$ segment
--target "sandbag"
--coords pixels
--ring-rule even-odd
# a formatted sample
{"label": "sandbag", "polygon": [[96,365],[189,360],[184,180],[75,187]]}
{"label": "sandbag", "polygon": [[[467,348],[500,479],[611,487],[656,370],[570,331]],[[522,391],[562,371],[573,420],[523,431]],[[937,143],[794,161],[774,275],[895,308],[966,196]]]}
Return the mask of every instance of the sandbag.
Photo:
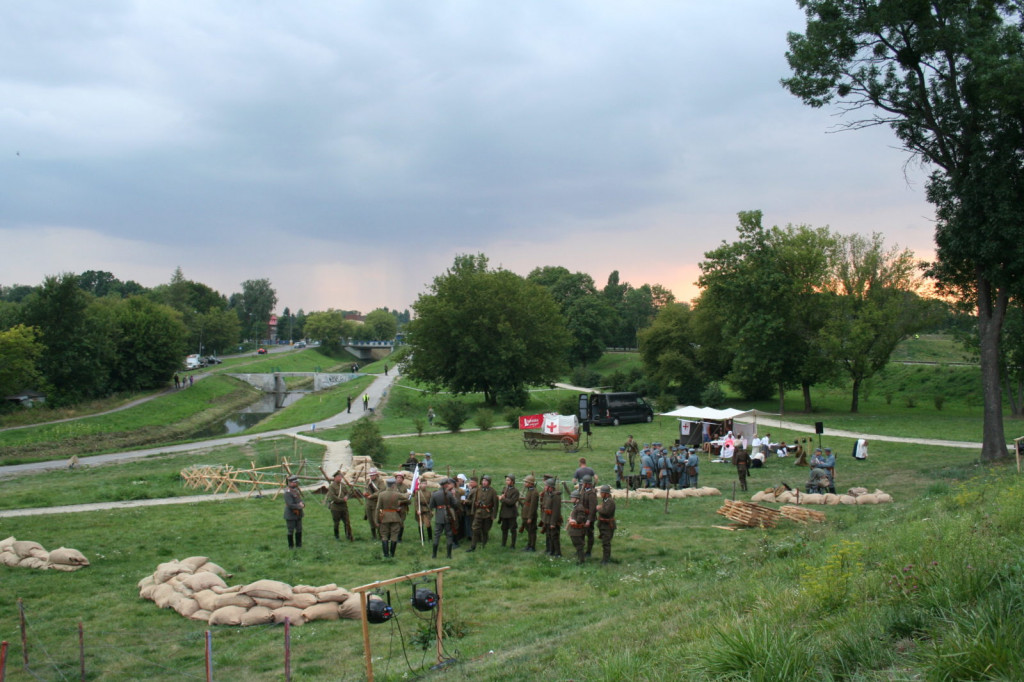
{"label": "sandbag", "polygon": [[824,503],[824,496],[819,493],[808,493],[800,496],[800,500],[801,504],[810,504],[816,505]]}
{"label": "sandbag", "polygon": [[284,600],[278,599],[270,599],[259,597],[253,597],[253,598],[257,605],[266,607],[273,611],[280,607],[284,606]]}
{"label": "sandbag", "polygon": [[218,594],[236,593],[241,591],[244,585],[240,585],[228,586],[223,587],[215,585],[209,588]]}
{"label": "sandbag", "polygon": [[12,544],[12,549],[19,557],[23,559],[31,556],[35,556],[37,552],[45,552],[45,550],[39,542],[29,541],[14,541]]}
{"label": "sandbag", "polygon": [[194,573],[209,561],[208,557],[202,556],[192,556],[180,561],[180,564],[187,567],[190,571]]}
{"label": "sandbag", "polygon": [[876,496],[878,503],[891,503],[893,500],[892,496],[886,493],[877,493]]}
{"label": "sandbag", "polygon": [[292,589],[293,594],[314,594],[317,592],[317,588],[315,586],[305,585],[294,585]]}
{"label": "sandbag", "polygon": [[866,488],[862,487],[851,487],[848,492],[851,495],[855,497],[864,494],[868,492]]}
{"label": "sandbag", "polygon": [[0,563],[12,567],[18,566],[18,565],[22,558],[17,555],[13,550],[7,551],[0,552]]}
{"label": "sandbag", "polygon": [[240,625],[245,626],[268,624],[274,621],[273,610],[262,606],[254,606],[248,610],[241,616]]}
{"label": "sandbag", "polygon": [[171,578],[184,572],[190,574],[193,572],[186,567],[181,565],[176,559],[171,561],[159,564],[153,575],[154,579],[157,583],[163,583],[167,581]]}
{"label": "sandbag", "polygon": [[0,541],[0,553],[9,551],[13,551],[13,544],[16,540],[15,536],[10,536]]}
{"label": "sandbag", "polygon": [[194,572],[212,572],[224,578],[229,578],[233,575],[218,565],[211,561],[208,561],[202,565]]}
{"label": "sandbag", "polygon": [[212,612],[208,621],[208,625],[226,625],[230,626],[239,625],[242,617],[246,613],[247,609],[240,606],[230,605],[218,609]]}
{"label": "sandbag", "polygon": [[189,598],[181,598],[175,603],[173,607],[176,612],[185,617],[189,617],[194,613],[200,609],[199,605],[195,599]]}
{"label": "sandbag", "polygon": [[303,618],[308,622],[318,620],[339,620],[339,604],[335,602],[325,602],[316,604],[307,608],[302,611]]}
{"label": "sandbag", "polygon": [[340,618],[358,620],[362,618],[361,600],[357,594],[354,594],[344,602],[339,604],[338,609]]}
{"label": "sandbag", "polygon": [[287,584],[279,581],[266,579],[262,579],[241,587],[240,592],[253,597],[287,600],[293,596],[292,588]]}
{"label": "sandbag", "polygon": [[182,578],[181,582],[196,592],[204,590],[208,590],[216,586],[223,588],[227,588],[226,584],[222,578],[214,573],[208,572],[200,572]]}
{"label": "sandbag", "polygon": [[319,602],[331,602],[342,603],[349,599],[353,594],[343,588],[339,588],[334,590],[325,592],[321,592],[316,595]]}
{"label": "sandbag", "polygon": [[65,572],[71,572],[79,570],[84,566],[61,564],[47,564],[46,568],[50,570],[55,570]]}
{"label": "sandbag", "polygon": [[325,592],[332,592],[340,588],[334,582],[329,584],[320,586],[315,589],[316,593],[319,594]]}
{"label": "sandbag", "polygon": [[215,600],[214,611],[227,606],[239,606],[247,610],[256,605],[254,599],[248,595],[237,593],[226,593],[216,596]]}
{"label": "sandbag", "polygon": [[853,496],[849,495],[840,495],[840,503],[844,505],[857,505],[857,498]]}
{"label": "sandbag", "polygon": [[49,552],[49,562],[56,564],[61,564],[85,566],[91,565],[88,560],[79,550],[65,547],[60,547]]}
{"label": "sandbag", "polygon": [[172,603],[181,598],[181,595],[175,591],[173,585],[166,583],[162,583],[155,587],[151,594],[152,599],[159,608],[168,608],[172,606]]}
{"label": "sandbag", "polygon": [[150,574],[141,579],[137,584],[140,589],[148,586],[156,584],[152,574]]}
{"label": "sandbag", "polygon": [[292,598],[289,599],[284,602],[285,607],[295,607],[301,609],[307,608],[317,603],[317,595],[310,593],[301,593],[297,594],[293,594]]}
{"label": "sandbag", "polygon": [[840,496],[836,494],[830,493],[824,494],[824,500],[825,504],[830,505],[838,505],[840,502]]}
{"label": "sandbag", "polygon": [[47,566],[47,562],[43,559],[33,556],[28,556],[21,559],[17,565],[20,567],[36,569],[45,569]]}
{"label": "sandbag", "polygon": [[877,496],[870,493],[862,494],[856,497],[858,505],[874,504],[878,504]]}
{"label": "sandbag", "polygon": [[192,598],[196,601],[201,609],[211,612],[215,609],[215,604],[218,597],[212,590],[207,589],[195,592]]}
{"label": "sandbag", "polygon": [[208,622],[211,615],[211,611],[200,609],[192,613],[189,617],[190,619],[195,621]]}
{"label": "sandbag", "polygon": [[291,606],[284,606],[273,611],[274,623],[283,624],[286,617],[290,620],[290,624],[294,626],[301,625],[305,622],[302,612],[304,610]]}

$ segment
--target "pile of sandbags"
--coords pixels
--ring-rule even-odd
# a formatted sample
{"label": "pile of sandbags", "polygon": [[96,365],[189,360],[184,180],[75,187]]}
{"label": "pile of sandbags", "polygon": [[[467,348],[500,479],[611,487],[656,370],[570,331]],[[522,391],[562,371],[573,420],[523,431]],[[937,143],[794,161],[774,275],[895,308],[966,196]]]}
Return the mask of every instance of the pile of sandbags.
{"label": "pile of sandbags", "polygon": [[889,503],[893,501],[892,496],[880,490],[876,489],[874,493],[869,493],[866,488],[860,487],[849,488],[846,494],[838,494],[826,493],[822,494],[812,493],[803,493],[797,490],[774,489],[770,488],[756,493],[752,496],[751,500],[756,503],[771,502],[783,504],[815,505],[819,504],[830,505],[856,505]]}
{"label": "pile of sandbags", "polygon": [[194,556],[180,561],[174,560],[159,565],[154,573],[139,581],[140,597],[154,602],[161,608],[172,608],[184,617],[214,625],[242,626],[281,623],[287,618],[293,626],[316,620],[361,619],[359,597],[334,584],[320,586],[290,585],[274,580],[262,579],[246,585],[228,586],[223,578],[231,576],[206,557]]}
{"label": "pile of sandbags", "polygon": [[[351,467],[343,471],[349,483],[361,486],[365,486],[369,479],[369,469],[374,466],[371,456],[353,456]],[[420,472],[420,483],[422,489],[438,489],[440,480],[447,475],[436,472]],[[405,474],[405,485],[410,485],[412,478],[412,473],[401,469],[390,473],[383,470],[379,471],[378,483],[383,488],[386,479],[400,473]]]}
{"label": "pile of sandbags", "polygon": [[29,541],[18,541],[13,536],[0,541],[0,564],[13,567],[22,567],[40,569],[51,569],[63,571],[74,571],[90,565],[89,561],[79,550],[63,547],[47,552],[40,543]]}
{"label": "pile of sandbags", "polygon": [[[717,488],[709,487],[702,487],[698,488],[686,488],[678,490],[671,489],[667,491],[657,488],[639,488],[632,491],[628,491],[628,497],[634,499],[665,500],[667,492],[669,499],[680,499],[692,497],[721,496],[721,492]],[[616,499],[625,499],[627,495],[626,489],[612,489],[612,497]]]}

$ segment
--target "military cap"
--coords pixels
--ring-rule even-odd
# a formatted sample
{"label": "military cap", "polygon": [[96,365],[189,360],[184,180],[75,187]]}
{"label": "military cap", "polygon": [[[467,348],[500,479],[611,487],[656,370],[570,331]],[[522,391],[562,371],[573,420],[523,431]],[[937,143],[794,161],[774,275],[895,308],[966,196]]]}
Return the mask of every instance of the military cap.
{"label": "military cap", "polygon": [[390,477],[386,479],[386,485],[391,486],[395,485],[397,481],[396,482],[396,478],[392,477]]}
{"label": "military cap", "polygon": [[505,476],[515,482],[516,478],[515,474],[511,473],[510,473]]}
{"label": "military cap", "polygon": [[332,477],[337,477],[342,475],[342,474],[341,470],[336,470],[332,475]]}
{"label": "military cap", "polygon": [[368,471],[368,475],[376,475],[380,472],[374,467],[370,467]]}
{"label": "military cap", "polygon": [[610,494],[611,492],[611,486],[606,484],[602,485],[600,489],[600,493],[605,494]]}
{"label": "military cap", "polygon": [[299,481],[299,477],[296,475],[292,475],[287,478],[288,483],[289,482],[295,482]]}
{"label": "military cap", "polygon": [[395,477],[400,477],[404,478],[406,475],[406,473],[401,471],[395,473]]}
{"label": "military cap", "polygon": [[571,500],[572,499],[576,499],[580,498],[580,492],[577,490],[573,490],[570,495]]}
{"label": "military cap", "polygon": [[623,446],[621,446],[617,449],[620,451],[625,451],[625,447]]}
{"label": "military cap", "polygon": [[584,483],[591,483],[593,482],[593,478],[594,477],[589,474],[585,474],[582,479]]}
{"label": "military cap", "polygon": [[481,480],[487,480],[489,483],[492,479],[491,476],[488,474],[484,474],[481,478]]}
{"label": "military cap", "polygon": [[528,474],[528,475],[523,478],[525,479],[523,479],[525,483],[535,483],[535,478],[532,474]]}

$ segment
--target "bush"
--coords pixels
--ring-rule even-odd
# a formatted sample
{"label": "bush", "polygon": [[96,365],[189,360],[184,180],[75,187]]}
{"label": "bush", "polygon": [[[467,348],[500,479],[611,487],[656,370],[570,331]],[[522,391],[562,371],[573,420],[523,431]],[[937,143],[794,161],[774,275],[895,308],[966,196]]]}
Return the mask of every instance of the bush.
{"label": "bush", "polygon": [[481,431],[488,431],[494,426],[494,414],[490,409],[481,408],[474,414],[474,422]]}
{"label": "bush", "polygon": [[937,410],[941,411],[943,407],[945,399],[945,396],[941,394],[936,394],[933,399],[935,407]]}
{"label": "bush", "polygon": [[458,432],[469,417],[469,410],[465,403],[455,400],[450,400],[440,404],[436,410],[437,420],[440,424],[446,427],[452,432]]}
{"label": "bush", "polygon": [[509,407],[504,410],[502,414],[502,422],[511,427],[512,428],[518,428],[519,422],[520,411],[517,409]]}
{"label": "bush", "polygon": [[917,403],[916,402],[916,398],[912,395],[907,395],[905,398],[905,404],[907,408],[915,408]]}
{"label": "bush", "polygon": [[596,387],[602,384],[603,380],[602,376],[598,373],[590,369],[580,367],[573,370],[570,376],[570,381],[573,385],[581,387]]}
{"label": "bush", "polygon": [[701,400],[704,405],[711,407],[719,407],[725,404],[726,400],[725,393],[718,382],[711,382],[704,390],[701,394]]}
{"label": "bush", "polygon": [[578,395],[569,395],[571,396],[566,396],[558,402],[557,407],[558,414],[569,415],[576,414],[579,406],[579,400]]}
{"label": "bush", "polygon": [[421,417],[414,417],[413,420],[413,424],[416,431],[419,436],[422,436],[426,425],[425,419]]}
{"label": "bush", "polygon": [[376,464],[384,464],[387,460],[388,449],[376,423],[367,416],[361,418],[354,424],[350,438],[350,443],[353,453],[358,456],[370,456]]}
{"label": "bush", "polygon": [[499,405],[513,407],[517,408],[525,406],[528,402],[530,397],[528,391],[521,386],[514,388],[506,389],[498,392],[496,398]]}

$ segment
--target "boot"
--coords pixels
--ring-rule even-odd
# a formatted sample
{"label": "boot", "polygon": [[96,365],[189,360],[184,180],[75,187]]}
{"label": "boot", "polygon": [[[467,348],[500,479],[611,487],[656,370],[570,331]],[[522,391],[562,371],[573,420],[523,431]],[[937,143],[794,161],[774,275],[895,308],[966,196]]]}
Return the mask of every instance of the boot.
{"label": "boot", "polygon": [[448,542],[447,547],[447,558],[451,560],[452,554],[453,544]]}
{"label": "boot", "polygon": [[345,530],[346,537],[349,542],[353,542],[354,538],[351,526],[346,523]]}
{"label": "boot", "polygon": [[340,524],[335,524],[333,528],[333,533],[336,540],[340,540],[339,525]]}
{"label": "boot", "polygon": [[387,540],[381,540],[382,548],[383,558],[389,558],[389,546]]}
{"label": "boot", "polygon": [[510,545],[511,549],[516,549],[517,534],[517,530],[513,528],[511,531],[511,541]]}
{"label": "boot", "polygon": [[404,524],[400,526],[398,539],[397,542],[402,542],[404,534]]}
{"label": "boot", "polygon": [[432,528],[431,526],[427,526],[426,531],[426,535],[428,540],[432,540],[433,539]]}
{"label": "boot", "polygon": [[391,542],[390,545],[390,557],[393,558],[395,557],[395,551],[397,546],[397,542]]}
{"label": "boot", "polygon": [[378,539],[378,534],[377,529],[375,526],[371,526],[371,537],[374,541]]}
{"label": "boot", "polygon": [[296,548],[301,548],[302,546],[302,538],[303,534],[301,532],[297,532],[296,535],[295,540],[296,544]]}
{"label": "boot", "polygon": [[[438,547],[438,543],[434,543],[432,546],[432,558],[437,558]],[[450,554],[450,549],[449,552]]]}
{"label": "boot", "polygon": [[501,545],[503,548],[506,547],[508,538],[508,534],[509,532],[507,528],[502,528],[502,540]]}
{"label": "boot", "polygon": [[287,536],[288,543],[288,547],[293,549],[294,545],[294,537],[292,533],[289,533]]}

